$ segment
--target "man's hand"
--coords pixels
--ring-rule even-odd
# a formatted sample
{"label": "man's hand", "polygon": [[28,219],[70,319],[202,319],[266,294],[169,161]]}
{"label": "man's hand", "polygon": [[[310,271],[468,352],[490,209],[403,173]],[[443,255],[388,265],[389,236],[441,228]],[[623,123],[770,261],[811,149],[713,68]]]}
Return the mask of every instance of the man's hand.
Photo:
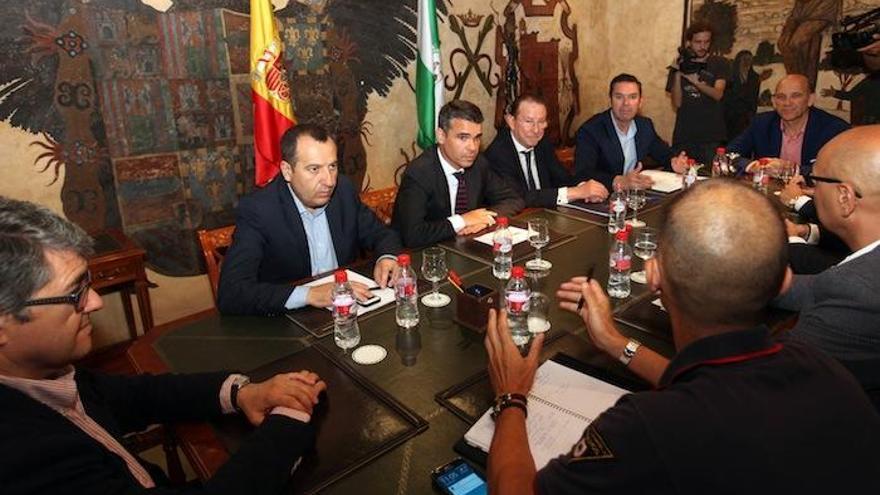
{"label": "man's hand", "polygon": [[497,214],[496,212],[483,208],[472,210],[462,214],[462,218],[464,219],[466,227],[469,227],[477,225],[488,226],[494,225]]}
{"label": "man's hand", "polygon": [[489,374],[491,383],[496,396],[503,394],[512,393],[527,395],[532,387],[545,334],[538,334],[532,342],[530,351],[526,357],[522,357],[519,350],[512,340],[508,324],[506,312],[502,311],[499,316],[495,309],[490,310],[485,340],[489,363]]}
{"label": "man's hand", "polygon": [[813,192],[812,188],[806,187],[804,179],[800,174],[796,174],[780,192],[780,200],[784,205],[788,205],[793,200],[803,195],[812,196]]}
{"label": "man's hand", "polygon": [[876,41],[866,46],[857,50],[860,52],[870,56],[880,56],[880,34],[874,34],[873,36]]}
{"label": "man's hand", "polygon": [[685,151],[681,151],[678,155],[673,157],[670,162],[673,171],[679,174],[682,174],[686,172],[688,164],[688,157]]}
{"label": "man's hand", "polygon": [[268,413],[272,408],[280,406],[298,410],[311,415],[314,405],[318,403],[320,393],[326,389],[326,385],[317,374],[307,371],[301,371],[294,373],[279,374],[261,383],[252,383],[245,386],[240,389],[237,396],[237,404],[252,424],[256,426],[262,423]]}
{"label": "man's hand", "polygon": [[699,80],[699,76],[696,72],[691,74],[683,74],[682,77],[690,82],[695,86],[697,86],[702,83]]}
{"label": "man's hand", "polygon": [[400,270],[396,260],[389,258],[382,258],[376,262],[374,269],[374,281],[382,288],[392,286],[397,279]]}
{"label": "man's hand", "polygon": [[594,202],[603,202],[608,196],[609,192],[602,183],[594,180],[580,182],[577,186],[568,188],[567,193],[568,199],[569,201],[582,200],[593,203]]}
{"label": "man's hand", "polygon": [[[332,305],[332,291],[335,283],[328,283],[322,285],[310,287],[306,299],[307,304],[314,307],[322,308],[326,308]],[[371,298],[372,294],[367,286],[358,282],[350,281],[350,284],[357,299],[362,301]]]}
{"label": "man's hand", "polygon": [[636,186],[647,190],[653,186],[654,182],[650,177],[641,173],[643,167],[640,161],[637,165],[633,170],[626,174],[615,177],[613,182],[615,186],[619,185],[624,189]]}
{"label": "man's hand", "polygon": [[[588,335],[593,343],[600,349],[615,358],[621,354],[628,341],[617,329],[613,321],[611,303],[601,286],[595,279],[588,280],[584,277],[574,277],[568,282],[562,283],[556,294],[560,308],[579,314],[585,323]],[[580,314],[577,310],[578,302],[583,296],[584,302]]]}
{"label": "man's hand", "polygon": [[784,219],[786,231],[788,237],[799,237],[805,239],[809,236],[810,230],[808,224],[797,224],[787,219]]}

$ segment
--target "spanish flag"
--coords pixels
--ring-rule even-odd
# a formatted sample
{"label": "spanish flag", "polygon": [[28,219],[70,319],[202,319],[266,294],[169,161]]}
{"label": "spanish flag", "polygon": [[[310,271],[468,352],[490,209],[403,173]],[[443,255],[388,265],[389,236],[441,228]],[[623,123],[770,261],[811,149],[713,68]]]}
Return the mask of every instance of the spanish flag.
{"label": "spanish flag", "polygon": [[284,133],[296,124],[290,97],[290,88],[287,81],[282,56],[282,44],[275,22],[271,0],[251,0],[250,55],[250,67],[253,107],[253,122],[255,157],[255,181],[257,186],[261,187],[268,183],[279,171],[281,159],[280,140]]}

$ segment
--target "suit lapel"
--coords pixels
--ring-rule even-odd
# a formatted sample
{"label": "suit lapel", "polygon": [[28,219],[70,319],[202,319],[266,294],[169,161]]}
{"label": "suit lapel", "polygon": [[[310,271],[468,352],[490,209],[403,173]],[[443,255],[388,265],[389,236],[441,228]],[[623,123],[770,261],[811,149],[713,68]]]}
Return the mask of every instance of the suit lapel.
{"label": "suit lapel", "polygon": [[[514,143],[512,135],[509,129],[506,129],[505,133],[505,138],[507,142],[508,158],[509,162],[514,168],[519,178],[524,190],[528,190],[528,181],[523,172],[521,163],[519,159],[519,154]],[[535,159],[535,154],[533,149],[533,154],[532,158]]]}
{"label": "suit lapel", "polygon": [[610,149],[612,152],[609,156],[614,160],[608,165],[618,174],[623,172],[624,157],[624,153],[614,125],[610,110],[608,110],[605,115],[604,121]]}
{"label": "suit lapel", "polygon": [[439,201],[441,206],[443,207],[444,215],[448,216],[451,210],[449,186],[439,157],[439,150],[435,145],[431,150],[433,161],[432,171],[434,176],[431,182],[439,187]]}
{"label": "suit lapel", "polygon": [[346,258],[340,250],[343,244],[342,221],[342,212],[340,202],[338,198],[338,184],[325,210],[336,257],[340,263]]}
{"label": "suit lapel", "polygon": [[[304,227],[295,202],[293,198],[293,194],[287,183],[283,178],[283,175],[279,174],[273,183],[275,185],[280,209],[283,213],[284,220],[291,237],[290,241],[291,245],[298,245],[297,239],[301,239],[303,244],[309,249],[308,242]],[[305,256],[305,263],[307,267],[307,272],[311,274],[311,266],[310,255]]]}

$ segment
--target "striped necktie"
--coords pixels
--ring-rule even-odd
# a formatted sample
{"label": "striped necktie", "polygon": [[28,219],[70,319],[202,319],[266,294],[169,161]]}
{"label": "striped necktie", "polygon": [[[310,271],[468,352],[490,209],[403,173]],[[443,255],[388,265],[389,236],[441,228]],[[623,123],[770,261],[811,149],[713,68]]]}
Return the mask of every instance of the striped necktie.
{"label": "striped necktie", "polygon": [[467,184],[464,175],[464,171],[460,171],[453,174],[458,181],[458,186],[456,194],[455,207],[454,214],[462,214],[469,211],[468,204],[468,197]]}
{"label": "striped necktie", "polygon": [[520,152],[525,156],[526,170],[528,190],[536,190],[536,186],[534,178],[532,172],[531,161],[531,157],[532,151],[530,150]]}

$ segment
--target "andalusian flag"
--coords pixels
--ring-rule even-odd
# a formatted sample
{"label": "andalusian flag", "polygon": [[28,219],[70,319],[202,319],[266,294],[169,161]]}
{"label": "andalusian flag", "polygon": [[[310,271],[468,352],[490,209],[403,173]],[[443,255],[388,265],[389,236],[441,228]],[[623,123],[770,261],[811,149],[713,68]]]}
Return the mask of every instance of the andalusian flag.
{"label": "andalusian flag", "polygon": [[416,73],[416,85],[417,111],[419,130],[417,138],[418,145],[423,149],[435,144],[435,130],[437,126],[437,117],[443,104],[443,84],[440,54],[440,48],[434,0],[418,0],[418,26],[417,37],[418,53]]}
{"label": "andalusian flag", "polygon": [[290,99],[290,89],[286,79],[286,72],[283,65],[282,52],[283,46],[276,27],[273,15],[273,8],[270,0],[251,0],[250,55],[250,67],[253,105],[253,123],[255,158],[255,181],[257,186],[265,186],[279,171],[281,159],[280,140],[284,133],[296,123]]}

